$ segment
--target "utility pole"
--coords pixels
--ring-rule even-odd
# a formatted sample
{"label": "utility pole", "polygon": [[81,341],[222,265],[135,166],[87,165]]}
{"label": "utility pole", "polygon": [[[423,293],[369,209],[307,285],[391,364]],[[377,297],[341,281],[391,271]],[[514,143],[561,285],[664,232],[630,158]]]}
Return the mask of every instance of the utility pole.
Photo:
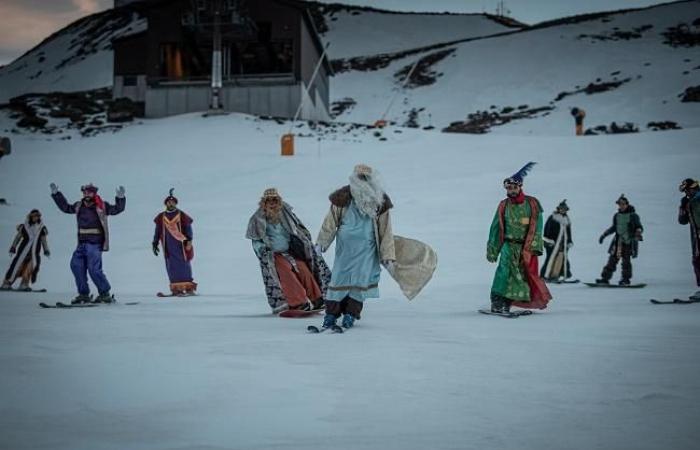
{"label": "utility pole", "polygon": [[218,113],[222,111],[221,101],[220,96],[223,85],[222,62],[222,45],[221,26],[222,4],[222,0],[213,0],[213,17],[214,21],[213,32],[212,72],[211,81],[211,87],[212,95],[210,108],[212,113]]}
{"label": "utility pole", "polygon": [[496,10],[496,15],[499,17],[507,17],[510,13],[511,11],[505,6],[505,2],[502,0],[498,2]]}

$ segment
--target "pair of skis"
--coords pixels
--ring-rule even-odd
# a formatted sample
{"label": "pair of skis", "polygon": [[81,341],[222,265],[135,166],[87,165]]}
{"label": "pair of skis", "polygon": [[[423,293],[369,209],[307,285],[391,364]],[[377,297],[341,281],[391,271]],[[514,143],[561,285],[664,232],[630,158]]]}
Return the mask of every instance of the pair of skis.
{"label": "pair of skis", "polygon": [[11,288],[13,289],[0,289],[0,292],[8,292],[27,293],[45,293],[48,291],[45,289],[17,289]]}
{"label": "pair of skis", "polygon": [[104,306],[129,305],[136,305],[141,302],[131,302],[119,303],[114,301],[109,303],[97,303],[93,302],[73,304],[69,303],[57,302],[54,304],[50,304],[43,302],[39,303],[39,307],[46,309],[63,309],[86,308]]}
{"label": "pair of skis", "polygon": [[316,326],[312,325],[308,326],[306,331],[312,334],[319,334],[328,331],[329,329],[332,333],[341,334],[345,332],[344,328],[336,324],[330,327],[322,327],[320,328]]}

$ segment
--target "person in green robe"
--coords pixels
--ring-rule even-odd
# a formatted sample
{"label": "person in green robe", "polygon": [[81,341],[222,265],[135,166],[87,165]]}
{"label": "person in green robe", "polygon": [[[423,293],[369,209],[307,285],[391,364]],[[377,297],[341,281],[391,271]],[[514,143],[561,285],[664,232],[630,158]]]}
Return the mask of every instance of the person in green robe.
{"label": "person in green robe", "polygon": [[487,260],[492,263],[498,263],[491,290],[491,311],[498,313],[509,313],[511,306],[533,309],[545,309],[552,296],[539,274],[537,257],[542,255],[543,251],[542,231],[543,227],[542,208],[539,201],[534,197],[526,195],[523,190],[523,179],[535,163],[530,162],[512,176],[505,179],[503,183],[508,197],[500,202],[491,224],[487,248]]}

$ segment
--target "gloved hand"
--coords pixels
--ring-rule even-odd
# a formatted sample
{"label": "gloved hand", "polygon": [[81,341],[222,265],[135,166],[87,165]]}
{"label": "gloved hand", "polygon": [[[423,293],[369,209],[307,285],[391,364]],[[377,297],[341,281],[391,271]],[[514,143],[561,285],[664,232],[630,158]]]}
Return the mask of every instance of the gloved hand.
{"label": "gloved hand", "polygon": [[680,207],[683,209],[685,209],[687,206],[689,202],[689,198],[687,196],[683,196],[681,199],[681,203]]}
{"label": "gloved hand", "polygon": [[386,260],[382,261],[382,265],[386,268],[385,269],[391,273],[393,273],[395,264],[395,261],[393,260]]}
{"label": "gloved hand", "polygon": [[154,255],[157,256],[159,255],[159,249],[158,242],[153,242],[152,245],[152,250]]}
{"label": "gloved hand", "polygon": [[14,254],[16,253],[16,249],[13,245],[12,248],[11,246],[9,252],[10,254]]}
{"label": "gloved hand", "polygon": [[54,195],[59,192],[58,187],[54,182],[50,183],[51,194]]}
{"label": "gloved hand", "polygon": [[603,244],[605,237],[605,235],[601,235],[599,238],[598,242],[600,243],[598,244]]}
{"label": "gloved hand", "polygon": [[44,256],[49,257],[50,257],[51,254],[50,251],[46,250],[45,252],[44,250]]}
{"label": "gloved hand", "polygon": [[190,251],[192,249],[192,245],[191,241],[187,240],[183,242],[185,243],[184,244],[185,250]]}
{"label": "gloved hand", "polygon": [[119,186],[116,190],[116,196],[119,198],[124,198],[125,196],[125,189],[123,186]]}
{"label": "gloved hand", "polygon": [[641,229],[637,229],[635,233],[635,240],[639,241],[643,241],[642,231]]}
{"label": "gloved hand", "polygon": [[573,242],[569,242],[568,244],[567,242],[567,250],[570,250],[573,246]]}
{"label": "gloved hand", "polygon": [[323,251],[320,245],[315,243],[314,248],[317,254],[319,254],[319,255],[323,253]]}
{"label": "gloved hand", "polygon": [[492,257],[487,251],[487,253],[486,258],[488,262],[493,263],[495,263],[497,260],[497,256]]}

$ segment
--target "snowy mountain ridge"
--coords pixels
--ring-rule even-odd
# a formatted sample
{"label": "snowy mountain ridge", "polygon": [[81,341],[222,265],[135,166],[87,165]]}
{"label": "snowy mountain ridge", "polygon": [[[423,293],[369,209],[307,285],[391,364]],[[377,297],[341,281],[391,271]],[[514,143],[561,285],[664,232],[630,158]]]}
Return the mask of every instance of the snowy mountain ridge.
{"label": "snowy mountain ridge", "polygon": [[[700,62],[696,52],[700,41],[700,1],[686,0],[650,7],[597,13],[559,19],[530,26],[485,14],[449,14],[399,13],[335,4],[310,3],[311,13],[324,41],[330,43],[329,52],[335,72],[331,80],[331,108],[337,121],[372,124],[381,117],[398,126],[438,128],[442,130],[468,133],[545,134],[556,135],[569,134],[573,128],[569,109],[575,106],[587,111],[586,127],[591,134],[685,128],[699,126]],[[0,103],[29,92],[78,91],[112,86],[111,38],[141,30],[146,26],[135,5],[92,15],[67,27],[0,71]],[[412,66],[417,66],[405,89],[399,89]]]}

